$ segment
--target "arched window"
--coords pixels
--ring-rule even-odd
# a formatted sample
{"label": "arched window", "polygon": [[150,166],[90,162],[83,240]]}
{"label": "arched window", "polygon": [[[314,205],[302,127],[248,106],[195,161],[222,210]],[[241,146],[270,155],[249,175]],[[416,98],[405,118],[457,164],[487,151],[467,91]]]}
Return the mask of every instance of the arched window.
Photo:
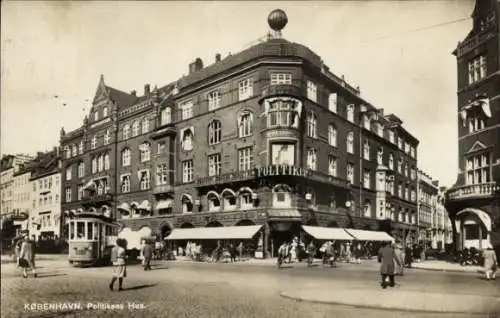
{"label": "arched window", "polygon": [[334,113],[337,113],[337,93],[332,93],[329,95],[328,106],[330,111]]}
{"label": "arched window", "polygon": [[316,149],[312,148],[309,148],[307,154],[307,165],[308,169],[315,170],[317,169],[317,153]]}
{"label": "arched window", "polygon": [[217,144],[221,142],[221,122],[217,120],[214,120],[209,124],[208,129],[208,141],[209,145],[212,145]]}
{"label": "arched window", "polygon": [[347,135],[346,145],[347,147],[347,152],[353,154],[354,152],[354,134],[353,132],[349,132]]}
{"label": "arched window", "polygon": [[110,158],[108,153],[107,152],[104,156],[104,168],[105,170],[109,170],[110,168]]}
{"label": "arched window", "polygon": [[125,175],[121,177],[121,191],[122,193],[126,193],[130,192],[130,175]]}
{"label": "arched window", "polygon": [[311,110],[308,114],[307,119],[307,133],[309,137],[316,138],[317,136],[317,119],[316,114],[312,111]]}
{"label": "arched window", "polygon": [[236,195],[234,191],[230,189],[225,189],[222,191],[222,195],[224,204],[224,210],[232,210],[236,208]]}
{"label": "arched window", "polygon": [[330,124],[328,128],[328,141],[331,146],[337,147],[337,131],[336,127],[332,124]]}
{"label": "arched window", "polygon": [[132,137],[138,136],[139,134],[139,123],[138,121],[134,121],[132,125]]}
{"label": "arched window", "polygon": [[354,104],[349,104],[347,107],[347,120],[351,122],[354,122]]}
{"label": "arched window", "polygon": [[192,213],[193,211],[193,201],[191,195],[185,194],[183,194],[181,199],[182,205],[182,212],[185,213]]}
{"label": "arched window", "polygon": [[140,162],[146,162],[150,160],[150,144],[146,142],[141,144],[140,143],[139,148]]}
{"label": "arched window", "polygon": [[122,133],[123,134],[123,138],[124,140],[129,138],[130,136],[130,127],[127,123],[126,125],[124,125]]}
{"label": "arched window", "polygon": [[171,113],[171,108],[169,107],[167,107],[161,111],[161,125],[163,125],[170,124],[172,120]]}
{"label": "arched window", "polygon": [[147,117],[143,119],[141,127],[142,129],[142,134],[145,134],[149,132],[149,120]]}
{"label": "arched window", "polygon": [[291,205],[291,190],[290,186],[283,184],[277,184],[273,189],[273,206],[278,207],[290,207]]}
{"label": "arched window", "polygon": [[211,212],[215,211],[219,211],[220,209],[221,204],[219,195],[215,192],[213,191],[209,191],[207,194],[208,206],[208,210]]}
{"label": "arched window", "polygon": [[252,135],[253,131],[253,114],[249,112],[244,113],[239,116],[238,120],[238,127],[239,137],[246,137]]}
{"label": "arched window", "polygon": [[122,164],[122,166],[129,166],[131,162],[131,153],[130,149],[127,148],[123,150],[121,154]]}
{"label": "arched window", "polygon": [[253,197],[254,193],[251,188],[245,187],[244,187],[239,190],[240,205],[240,209],[249,209],[253,208]]}

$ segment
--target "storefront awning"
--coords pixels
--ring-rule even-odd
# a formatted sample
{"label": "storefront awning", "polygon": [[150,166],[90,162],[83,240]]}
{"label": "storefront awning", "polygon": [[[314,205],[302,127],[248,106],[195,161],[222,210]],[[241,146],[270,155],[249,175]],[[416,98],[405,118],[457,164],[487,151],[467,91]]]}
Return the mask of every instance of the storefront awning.
{"label": "storefront awning", "polygon": [[172,207],[172,200],[168,199],[169,200],[160,200],[157,204],[155,208],[157,210],[167,209]]}
{"label": "storefront awning", "polygon": [[122,203],[118,206],[119,211],[120,210],[125,211],[129,213],[130,213],[130,207],[128,203],[124,202]]}
{"label": "storefront awning", "polygon": [[347,233],[344,229],[340,228],[329,228],[325,227],[307,226],[302,226],[303,229],[309,234],[315,238],[319,240],[345,240],[352,241],[353,237]]}
{"label": "storefront awning", "polygon": [[249,226],[241,226],[219,227],[197,228],[190,228],[174,229],[170,235],[164,238],[166,240],[214,240],[221,239],[219,240],[240,239],[249,239],[253,238],[260,229],[261,229],[262,225],[253,225]]}
{"label": "storefront awning", "polygon": [[357,229],[344,229],[357,240],[360,241],[395,241],[393,240],[395,239],[385,232],[381,231],[355,230]]}
{"label": "storefront awning", "polygon": [[269,220],[276,220],[291,219],[295,219],[300,220],[302,217],[301,213],[298,210],[294,209],[270,209],[269,208],[268,213]]}
{"label": "storefront awning", "polygon": [[145,201],[142,201],[140,205],[136,208],[140,210],[150,211],[151,209],[151,205],[149,201],[147,200],[143,200]]}

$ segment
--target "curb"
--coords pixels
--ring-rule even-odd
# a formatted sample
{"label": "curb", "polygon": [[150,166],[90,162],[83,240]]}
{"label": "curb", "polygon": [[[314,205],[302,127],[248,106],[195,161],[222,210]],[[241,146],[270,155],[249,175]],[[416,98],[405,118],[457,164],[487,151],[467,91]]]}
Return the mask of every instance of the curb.
{"label": "curb", "polygon": [[408,269],[411,269],[427,271],[447,272],[456,273],[482,273],[484,272],[480,269],[472,270],[468,270],[450,269],[433,268],[417,267],[406,268]]}
{"label": "curb", "polygon": [[500,312],[484,312],[466,311],[468,312],[461,311],[431,310],[423,308],[421,309],[415,309],[396,306],[386,305],[382,304],[377,306],[373,305],[359,304],[354,304],[340,301],[330,300],[332,301],[310,299],[306,299],[302,297],[298,296],[293,296],[289,295],[285,292],[281,292],[279,296],[285,299],[297,301],[301,302],[321,304],[326,305],[337,305],[348,306],[356,308],[375,309],[379,310],[394,311],[413,313],[445,314],[455,314],[488,315],[496,315]]}

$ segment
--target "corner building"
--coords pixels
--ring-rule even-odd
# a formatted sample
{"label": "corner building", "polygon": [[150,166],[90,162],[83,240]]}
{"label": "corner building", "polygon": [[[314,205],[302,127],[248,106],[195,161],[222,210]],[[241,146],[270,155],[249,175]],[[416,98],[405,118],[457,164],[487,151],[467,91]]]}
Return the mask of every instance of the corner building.
{"label": "corner building", "polygon": [[[264,251],[276,251],[283,240],[300,235],[300,224],[379,230],[384,230],[401,239],[410,236],[416,237],[417,203],[417,154],[418,140],[403,128],[401,119],[392,114],[386,114],[361,98],[360,91],[329,71],[319,56],[305,46],[287,41],[278,36],[270,36],[266,41],[223,59],[217,54],[214,63],[205,67],[199,58],[189,65],[189,74],[166,86],[150,90],[149,85],[145,86],[144,96],[138,98],[134,92],[126,95],[131,105],[116,104],[116,117],[110,119],[115,130],[109,151],[115,146],[115,161],[111,160],[109,167],[116,179],[108,183],[116,217],[124,225],[121,233],[140,237],[156,234],[165,237],[175,228],[211,227],[258,224],[263,225]],[[76,199],[74,209],[81,203]]]}
{"label": "corner building", "polygon": [[457,107],[458,129],[458,156],[459,170],[456,183],[446,192],[446,207],[452,220],[455,247],[459,249],[473,247],[483,249],[490,245],[495,248],[498,256],[500,256],[500,111],[500,2],[496,0],[477,0],[472,14],[473,26],[470,32],[453,53],[457,59],[457,89],[458,103]]}

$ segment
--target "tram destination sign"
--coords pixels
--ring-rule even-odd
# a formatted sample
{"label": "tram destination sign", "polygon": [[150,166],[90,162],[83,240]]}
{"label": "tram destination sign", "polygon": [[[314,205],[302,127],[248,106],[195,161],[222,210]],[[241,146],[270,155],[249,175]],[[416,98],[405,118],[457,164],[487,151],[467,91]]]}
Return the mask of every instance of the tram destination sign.
{"label": "tram destination sign", "polygon": [[292,166],[286,165],[273,165],[269,166],[263,167],[256,169],[256,177],[277,176],[299,176],[304,177],[310,175],[310,170],[299,167]]}

